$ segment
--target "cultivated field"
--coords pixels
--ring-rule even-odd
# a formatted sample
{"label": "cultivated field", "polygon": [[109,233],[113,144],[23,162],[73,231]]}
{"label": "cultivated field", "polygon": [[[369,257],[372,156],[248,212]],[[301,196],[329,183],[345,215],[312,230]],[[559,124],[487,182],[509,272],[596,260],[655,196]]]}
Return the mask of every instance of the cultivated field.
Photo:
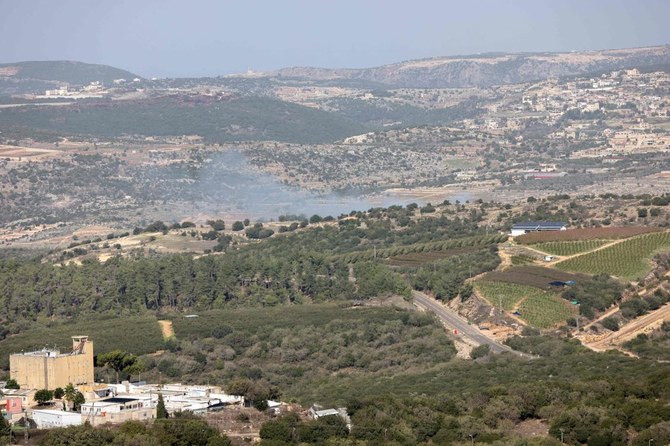
{"label": "cultivated field", "polygon": [[540,328],[548,328],[564,322],[569,318],[577,314],[577,308],[559,296],[556,292],[546,291],[530,286],[501,282],[481,281],[476,284],[478,292],[493,305],[498,307],[501,303],[505,311],[517,311],[521,314],[518,317],[533,326]]}
{"label": "cultivated field", "polygon": [[602,240],[597,240],[568,241],[558,241],[539,243],[532,246],[535,248],[550,254],[561,256],[568,256],[590,251],[598,248],[608,243],[608,241]]}
{"label": "cultivated field", "polygon": [[524,244],[533,244],[546,242],[561,241],[600,240],[610,240],[621,239],[652,232],[660,231],[660,228],[639,226],[629,227],[611,227],[570,229],[563,231],[535,232],[519,236],[515,239],[517,243]]}
{"label": "cultivated field", "polygon": [[643,277],[650,269],[650,260],[653,254],[665,250],[670,250],[670,232],[662,232],[643,235],[626,240],[601,250],[581,255],[555,264],[556,268],[563,270],[596,275],[595,274],[604,273],[628,280],[635,280]]}
{"label": "cultivated field", "polygon": [[565,282],[572,280],[576,281],[587,280],[589,277],[578,274],[573,274],[551,268],[546,268],[538,266],[525,265],[523,266],[517,266],[501,271],[493,271],[483,276],[482,281],[503,282],[529,286],[546,290],[557,289],[549,284],[550,282],[559,281]]}

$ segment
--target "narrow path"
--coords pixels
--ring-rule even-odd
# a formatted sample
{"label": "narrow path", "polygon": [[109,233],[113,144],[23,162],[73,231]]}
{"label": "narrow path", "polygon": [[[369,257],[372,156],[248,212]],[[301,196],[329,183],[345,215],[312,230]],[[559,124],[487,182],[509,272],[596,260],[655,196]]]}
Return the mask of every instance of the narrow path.
{"label": "narrow path", "polygon": [[435,313],[445,326],[453,330],[457,330],[464,338],[469,340],[477,345],[487,344],[492,352],[497,353],[507,352],[526,359],[532,358],[532,356],[521,352],[516,351],[505,345],[500,343],[481,332],[477,327],[455,312],[424,293],[417,291],[412,291],[415,305],[421,308]]}
{"label": "narrow path", "polygon": [[172,321],[168,320],[159,320],[158,322],[160,326],[164,339],[168,339],[175,336]]}
{"label": "narrow path", "polygon": [[501,261],[501,262],[496,269],[497,270],[504,270],[508,268],[513,266],[512,260],[511,258],[512,256],[501,247],[499,247],[498,252],[498,256],[500,257]]}

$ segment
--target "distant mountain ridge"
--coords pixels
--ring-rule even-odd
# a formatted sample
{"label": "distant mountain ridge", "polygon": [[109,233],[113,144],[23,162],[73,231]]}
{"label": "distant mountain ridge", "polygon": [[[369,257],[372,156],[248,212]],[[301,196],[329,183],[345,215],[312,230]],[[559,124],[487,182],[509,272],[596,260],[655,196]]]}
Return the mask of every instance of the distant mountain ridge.
{"label": "distant mountain ridge", "polygon": [[73,85],[86,85],[94,81],[99,81],[105,84],[110,84],[116,79],[123,79],[130,80],[141,77],[125,70],[105,65],[91,64],[75,61],[26,61],[22,62],[0,64],[0,79],[19,82],[32,81],[43,81],[57,83],[65,83]]}
{"label": "distant mountain ridge", "polygon": [[479,55],[442,57],[406,61],[378,67],[359,69],[330,69],[314,67],[293,67],[281,69],[267,74],[272,77],[291,77],[309,80],[357,79],[382,83],[390,86],[416,88],[444,88],[485,87],[493,85],[536,81],[548,78],[587,74],[633,67],[641,67],[666,64],[670,63],[670,44],[652,47],[560,53],[492,53]]}

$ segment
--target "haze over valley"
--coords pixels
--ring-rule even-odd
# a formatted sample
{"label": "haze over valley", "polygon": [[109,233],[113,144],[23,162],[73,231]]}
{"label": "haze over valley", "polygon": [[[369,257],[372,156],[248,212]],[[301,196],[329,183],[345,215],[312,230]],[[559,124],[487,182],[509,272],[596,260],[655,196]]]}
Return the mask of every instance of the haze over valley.
{"label": "haze over valley", "polygon": [[0,2],[0,37],[13,44],[0,46],[0,444],[60,445],[459,446],[659,446],[670,444],[670,41],[667,2],[528,2],[336,2],[142,2],[88,3],[77,0]]}

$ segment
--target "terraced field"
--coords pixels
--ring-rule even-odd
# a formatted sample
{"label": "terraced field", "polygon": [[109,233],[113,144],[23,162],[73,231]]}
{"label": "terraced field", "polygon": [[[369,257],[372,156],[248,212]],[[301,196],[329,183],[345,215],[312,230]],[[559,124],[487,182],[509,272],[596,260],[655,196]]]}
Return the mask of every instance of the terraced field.
{"label": "terraced field", "polygon": [[591,251],[610,242],[606,240],[582,240],[580,241],[557,241],[540,243],[533,245],[533,247],[549,254],[561,256],[568,256]]}
{"label": "terraced field", "polygon": [[594,275],[604,273],[628,280],[635,280],[644,276],[651,269],[650,260],[653,255],[658,252],[670,250],[670,232],[658,232],[639,236],[628,239],[607,248],[575,257],[555,264],[556,268],[563,270]]}
{"label": "terraced field", "polygon": [[494,306],[502,305],[506,311],[517,311],[521,314],[518,317],[532,326],[540,328],[548,328],[564,322],[569,318],[577,314],[577,308],[559,296],[557,292],[546,291],[530,286],[511,283],[488,281],[479,281],[476,285],[478,292]]}

